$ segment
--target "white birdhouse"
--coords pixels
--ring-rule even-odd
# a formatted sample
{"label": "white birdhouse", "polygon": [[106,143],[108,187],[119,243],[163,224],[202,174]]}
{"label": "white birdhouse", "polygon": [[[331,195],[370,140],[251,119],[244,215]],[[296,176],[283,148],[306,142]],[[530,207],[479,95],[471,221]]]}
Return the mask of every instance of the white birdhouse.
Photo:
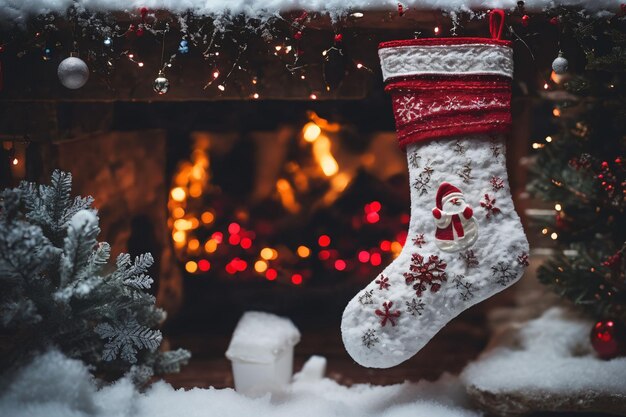
{"label": "white birdhouse", "polygon": [[255,396],[278,390],[290,382],[292,375],[294,346],[300,341],[300,333],[291,320],[268,313],[254,311],[245,313],[238,323],[225,356],[232,362],[235,388],[238,392],[248,395]]}

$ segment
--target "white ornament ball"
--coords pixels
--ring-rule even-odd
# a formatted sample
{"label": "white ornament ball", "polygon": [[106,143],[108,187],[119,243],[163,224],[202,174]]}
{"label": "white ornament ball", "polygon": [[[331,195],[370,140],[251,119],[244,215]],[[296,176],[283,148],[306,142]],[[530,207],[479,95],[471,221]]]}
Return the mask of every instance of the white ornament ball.
{"label": "white ornament ball", "polygon": [[163,95],[167,93],[169,89],[169,80],[165,77],[163,73],[159,73],[158,77],[154,80],[153,85],[153,90],[160,95]]}
{"label": "white ornament ball", "polygon": [[552,68],[556,74],[561,75],[565,74],[567,72],[568,68],[568,60],[562,56],[560,55],[556,58],[555,58],[552,64]]}
{"label": "white ornament ball", "polygon": [[87,65],[84,61],[77,57],[68,57],[59,64],[58,71],[58,76],[60,81],[66,88],[73,89],[78,89],[85,85],[89,77],[89,70]]}

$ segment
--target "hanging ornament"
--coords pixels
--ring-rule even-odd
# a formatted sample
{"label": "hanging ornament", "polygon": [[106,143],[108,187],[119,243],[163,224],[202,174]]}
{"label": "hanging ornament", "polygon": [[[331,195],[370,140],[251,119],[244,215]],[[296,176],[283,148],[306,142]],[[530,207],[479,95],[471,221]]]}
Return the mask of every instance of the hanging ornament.
{"label": "hanging ornament", "polygon": [[165,76],[163,72],[164,71],[159,71],[159,73],[156,79],[154,80],[153,85],[153,90],[160,95],[163,95],[167,93],[169,89],[169,81]]}
{"label": "hanging ornament", "polygon": [[179,44],[178,50],[180,54],[187,54],[189,51],[188,41],[184,39],[182,39]]}
{"label": "hanging ornament", "polygon": [[552,68],[557,75],[562,75],[566,73],[568,69],[568,61],[563,55],[562,51],[559,51],[558,57],[553,60],[552,64]]}
{"label": "hanging ornament", "polygon": [[618,322],[613,320],[601,320],[596,322],[591,331],[590,337],[592,346],[600,358],[605,359],[611,359],[617,357],[618,355],[626,353],[626,331],[622,325]]}
{"label": "hanging ornament", "polygon": [[89,77],[89,69],[87,65],[83,60],[72,54],[71,56],[65,59],[59,64],[57,73],[60,81],[67,89],[78,89],[85,85]]}
{"label": "hanging ornament", "polygon": [[555,17],[552,17],[549,21],[550,24],[555,25],[555,26],[559,24],[559,18],[557,16],[553,16]]}

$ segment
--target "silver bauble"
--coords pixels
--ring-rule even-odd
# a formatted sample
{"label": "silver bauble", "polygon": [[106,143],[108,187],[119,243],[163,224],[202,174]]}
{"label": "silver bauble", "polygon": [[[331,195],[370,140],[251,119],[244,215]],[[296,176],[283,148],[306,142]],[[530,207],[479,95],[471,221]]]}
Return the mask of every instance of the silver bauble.
{"label": "silver bauble", "polygon": [[89,70],[87,64],[81,59],[77,57],[71,56],[62,61],[59,65],[57,73],[60,81],[66,88],[73,89],[78,89],[85,85],[89,77]]}
{"label": "silver bauble", "polygon": [[565,74],[567,72],[568,68],[568,59],[564,58],[562,54],[558,54],[560,55],[556,58],[555,58],[552,64],[552,68],[556,74],[561,75]]}
{"label": "silver bauble", "polygon": [[161,71],[155,80],[154,79],[153,86],[153,90],[160,95],[163,95],[167,93],[169,89],[169,81],[164,75]]}

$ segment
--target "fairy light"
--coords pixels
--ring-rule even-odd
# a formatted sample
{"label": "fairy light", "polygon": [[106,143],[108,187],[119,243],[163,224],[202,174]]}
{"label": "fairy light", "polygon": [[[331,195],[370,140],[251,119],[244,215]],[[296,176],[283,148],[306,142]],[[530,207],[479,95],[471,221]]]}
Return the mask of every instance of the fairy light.
{"label": "fairy light", "polygon": [[310,97],[311,100],[315,100],[317,99],[317,95],[315,93],[311,93],[309,97]]}
{"label": "fairy light", "polygon": [[327,247],[329,246],[331,242],[331,238],[327,235],[321,235],[318,239],[318,243],[320,247]]}
{"label": "fairy light", "polygon": [[259,94],[257,93],[255,93],[252,95],[253,99],[257,99],[259,98]]}
{"label": "fairy light", "polygon": [[139,62],[137,63],[138,67],[142,68],[144,65],[144,63],[143,62]]}
{"label": "fairy light", "polygon": [[270,260],[274,259],[274,252],[277,252],[271,248],[267,247],[265,248],[263,248],[260,252],[260,256],[265,260]]}
{"label": "fairy light", "polygon": [[18,165],[19,161],[18,158],[14,158],[12,161],[12,163],[14,166]]}
{"label": "fairy light", "polygon": [[439,26],[436,26],[434,29],[434,31],[435,35],[439,35],[440,30]]}
{"label": "fairy light", "polygon": [[210,270],[211,265],[209,261],[205,259],[203,259],[198,261],[198,269],[203,272],[206,272]]}
{"label": "fairy light", "polygon": [[540,143],[536,143],[536,142],[532,144],[532,148],[535,149],[540,149],[544,147],[545,145]]}
{"label": "fairy light", "polygon": [[556,203],[554,207],[556,211],[561,211],[562,209],[562,208],[561,204],[557,203]]}
{"label": "fairy light", "polygon": [[548,90],[549,88],[549,87],[548,83],[544,83],[543,88],[545,89],[543,90]]}
{"label": "fairy light", "polygon": [[172,210],[172,214],[175,219],[177,219],[182,218],[185,214],[185,210],[181,207],[176,207]]}
{"label": "fairy light", "polygon": [[255,262],[254,267],[255,271],[259,273],[263,273],[264,272],[268,269],[268,263],[262,260],[259,260]]}
{"label": "fairy light", "polygon": [[188,248],[190,251],[194,251],[198,249],[200,245],[200,243],[198,239],[190,239],[188,243]]}
{"label": "fairy light", "polygon": [[357,19],[364,17],[364,14],[361,12],[355,12],[350,15],[350,16]]}
{"label": "fairy light", "polygon": [[347,265],[345,264],[347,263],[343,260],[339,259],[335,261],[334,266],[336,270],[341,271],[345,270]]}
{"label": "fairy light", "polygon": [[208,253],[212,253],[216,251],[218,246],[218,242],[214,239],[210,239],[205,243],[204,248],[204,250]]}
{"label": "fairy light", "polygon": [[267,280],[272,281],[276,279],[278,275],[277,271],[274,269],[268,269],[265,274]]}
{"label": "fairy light", "polygon": [[297,248],[297,254],[302,258],[308,258],[310,255],[310,249],[307,247],[302,245]]}
{"label": "fairy light", "polygon": [[217,70],[215,70],[212,75],[213,75],[213,78],[216,79],[220,76],[220,72]]}
{"label": "fairy light", "polygon": [[224,92],[222,91],[225,91],[225,86],[221,84],[217,87],[220,91]]}
{"label": "fairy light", "polygon": [[547,143],[551,143],[552,141],[553,140],[551,136],[547,136],[545,139],[545,140]]}
{"label": "fairy light", "polygon": [[186,233],[183,231],[179,231],[181,230],[174,232],[172,235],[173,240],[178,244],[183,244],[186,240]]}
{"label": "fairy light", "polygon": [[560,109],[555,107],[552,112],[553,116],[555,117],[559,117],[561,116],[561,112]]}
{"label": "fairy light", "polygon": [[186,197],[186,193],[184,189],[181,187],[177,187],[173,189],[172,189],[170,193],[173,200],[176,201],[180,202],[184,201]]}
{"label": "fairy light", "polygon": [[215,217],[212,212],[206,211],[202,213],[201,217],[201,221],[205,224],[209,224],[213,223]]}
{"label": "fairy light", "polygon": [[548,230],[547,228],[543,228],[541,231],[541,232],[543,235],[547,235],[548,231]]}
{"label": "fairy light", "polygon": [[558,234],[555,232],[553,232],[550,236],[552,240],[556,240],[558,238]]}
{"label": "fairy light", "polygon": [[194,261],[188,261],[187,263],[186,261],[185,267],[186,271],[190,273],[195,273],[198,269],[198,264]]}

